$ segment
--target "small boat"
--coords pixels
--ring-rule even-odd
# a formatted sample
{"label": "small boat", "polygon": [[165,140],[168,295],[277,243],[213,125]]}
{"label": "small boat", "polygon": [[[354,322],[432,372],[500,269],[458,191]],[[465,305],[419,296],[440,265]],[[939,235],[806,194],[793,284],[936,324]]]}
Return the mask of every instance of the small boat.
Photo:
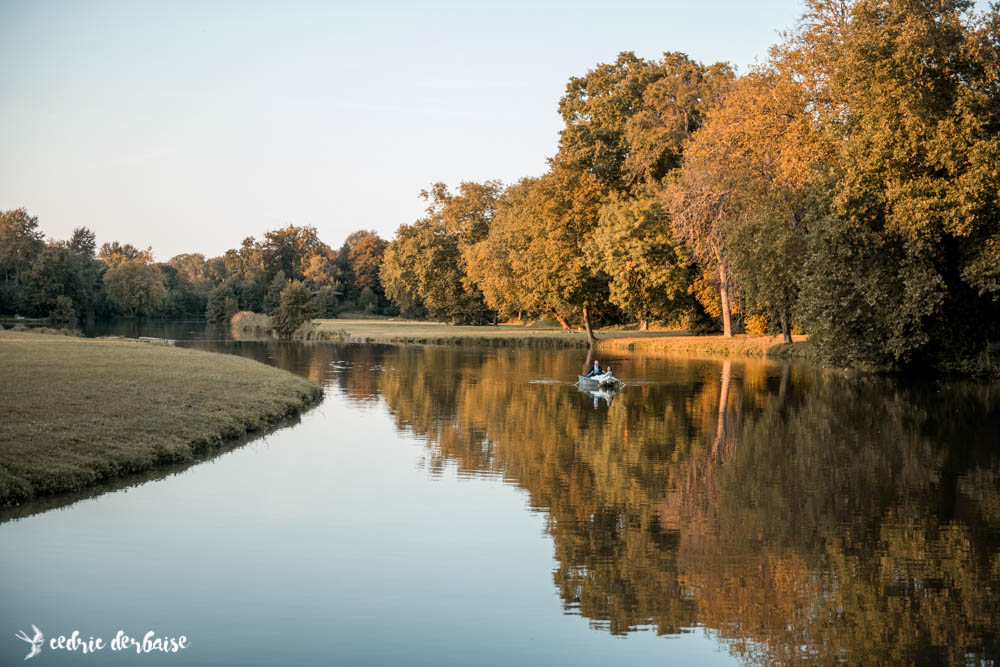
{"label": "small boat", "polygon": [[583,385],[594,385],[605,388],[612,388],[623,387],[624,383],[620,380],[614,377],[611,372],[606,372],[601,374],[589,376],[578,375],[578,384]]}

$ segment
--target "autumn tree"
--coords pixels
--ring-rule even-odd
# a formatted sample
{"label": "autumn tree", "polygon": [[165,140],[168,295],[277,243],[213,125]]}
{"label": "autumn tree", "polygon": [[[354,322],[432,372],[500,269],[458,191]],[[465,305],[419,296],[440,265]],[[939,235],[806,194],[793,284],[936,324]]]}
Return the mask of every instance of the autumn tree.
{"label": "autumn tree", "polygon": [[530,283],[529,265],[532,260],[529,250],[535,235],[531,214],[532,198],[538,179],[526,178],[506,189],[498,199],[495,212],[486,237],[467,247],[464,256],[466,263],[466,276],[481,292],[487,305],[503,317],[511,318],[525,313],[534,316],[551,313],[556,315],[567,329],[564,319],[541,299]]}
{"label": "autumn tree", "polygon": [[360,294],[367,287],[376,295],[376,309],[386,301],[379,274],[388,242],[383,239],[373,230],[359,230],[349,235],[338,252],[337,265],[341,273],[345,298],[357,303],[360,301]]}
{"label": "autumn tree", "polygon": [[454,195],[440,182],[421,194],[428,203],[427,216],[410,225],[403,225],[385,251],[380,277],[386,295],[404,312],[414,312],[423,309],[433,318],[463,324],[486,323],[494,317],[483,300],[483,295],[465,273],[470,247],[486,238],[502,186],[496,181],[483,183],[463,182]]}
{"label": "autumn tree", "polygon": [[128,243],[122,243],[115,241],[102,244],[97,254],[98,259],[110,268],[131,260],[139,260],[145,263],[149,263],[153,261],[153,254],[151,246],[144,250],[138,248]]}
{"label": "autumn tree", "polygon": [[[787,343],[791,341],[791,321],[798,294],[798,283],[805,254],[807,223],[816,206],[815,190],[821,186],[831,151],[824,135],[815,128],[809,91],[790,73],[772,65],[758,68],[729,86],[718,102],[707,115],[703,127],[693,136],[679,180],[667,190],[677,213],[677,227],[695,249],[707,242],[715,248],[710,255],[701,250],[704,264],[723,268],[719,271],[720,284],[729,279],[723,272],[731,270],[751,308],[778,323]],[[710,201],[718,204],[716,221],[710,224],[697,219],[698,206],[706,206]],[[677,191],[686,185],[693,189],[685,194]]]}
{"label": "autumn tree", "polygon": [[[840,31],[819,30],[828,24],[808,25],[799,38],[801,44],[829,44],[829,34],[840,35],[838,58],[829,62],[824,77],[829,97],[839,103],[838,121],[829,128],[838,142],[828,221],[815,238],[803,283],[803,319],[827,361],[901,367],[925,363],[969,371],[998,334],[995,323],[1000,320],[1000,204],[996,192],[997,166],[1000,162],[1000,9],[994,6],[981,15],[972,12],[972,3],[962,0],[862,0],[852,3]],[[871,271],[856,270],[859,256]]]}
{"label": "autumn tree", "polygon": [[732,337],[730,267],[731,263],[726,253],[725,234],[726,226],[736,215],[732,190],[724,186],[720,187],[720,172],[724,168],[704,151],[699,151],[697,138],[686,152],[683,166],[674,174],[664,189],[664,204],[671,217],[671,222],[676,233],[700,265],[718,276],[717,288],[719,293],[721,306],[721,318],[724,336]]}
{"label": "autumn tree", "polygon": [[[555,162],[550,171],[539,179],[522,181],[510,195],[501,201],[489,232],[478,247],[470,248],[469,255],[482,263],[469,274],[491,293],[491,302],[509,312],[524,310],[535,313],[551,313],[566,327],[566,318],[579,315],[589,340],[593,341],[591,315],[595,306],[599,307],[607,301],[607,277],[590,255],[598,253],[593,237],[604,192],[595,178],[582,171]],[[505,262],[516,278],[493,279],[490,275],[493,270],[504,268]],[[519,292],[502,297],[500,293],[505,283],[519,287]],[[502,247],[512,242],[508,259],[501,259]]]}
{"label": "autumn tree", "polygon": [[733,69],[726,63],[716,63],[709,66],[703,65],[678,52],[667,52],[658,64],[660,76],[643,90],[641,103],[625,123],[624,138],[629,152],[623,164],[624,182],[635,188],[644,184],[656,185],[671,171],[679,167],[684,148],[694,132],[701,126],[707,113],[730,88],[734,77]]}
{"label": "autumn tree", "polygon": [[315,227],[290,225],[284,228],[266,232],[259,247],[260,261],[269,281],[281,270],[291,280],[302,280],[313,254],[328,253],[329,249],[319,238]]}
{"label": "autumn tree", "polygon": [[665,320],[678,315],[690,308],[690,300],[687,296],[690,279],[689,261],[682,247],[674,242],[668,217],[660,202],[653,198],[635,199],[622,197],[613,199],[600,209],[600,218],[594,233],[594,245],[598,251],[590,261],[603,269],[609,277],[609,300],[633,318],[639,320],[641,329],[645,330],[650,319]]}

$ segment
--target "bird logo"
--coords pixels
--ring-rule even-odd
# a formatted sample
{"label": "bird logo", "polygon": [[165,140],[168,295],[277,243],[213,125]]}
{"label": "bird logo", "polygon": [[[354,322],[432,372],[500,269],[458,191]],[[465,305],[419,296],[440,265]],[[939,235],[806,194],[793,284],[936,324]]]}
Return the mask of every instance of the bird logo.
{"label": "bird logo", "polygon": [[39,628],[32,623],[32,627],[34,631],[34,637],[30,637],[22,631],[19,631],[15,636],[31,644],[31,650],[24,659],[25,660],[31,659],[36,655],[40,653],[43,644],[44,638],[43,634]]}

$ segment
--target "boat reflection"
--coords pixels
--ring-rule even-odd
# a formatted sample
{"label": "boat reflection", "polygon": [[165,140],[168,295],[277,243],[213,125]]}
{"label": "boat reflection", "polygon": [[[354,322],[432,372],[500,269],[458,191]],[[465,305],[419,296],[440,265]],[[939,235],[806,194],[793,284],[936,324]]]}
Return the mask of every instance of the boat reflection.
{"label": "boat reflection", "polygon": [[611,387],[607,387],[599,385],[590,385],[583,383],[576,384],[578,392],[585,394],[592,399],[594,409],[598,409],[602,400],[609,408],[615,399],[623,390],[624,386]]}

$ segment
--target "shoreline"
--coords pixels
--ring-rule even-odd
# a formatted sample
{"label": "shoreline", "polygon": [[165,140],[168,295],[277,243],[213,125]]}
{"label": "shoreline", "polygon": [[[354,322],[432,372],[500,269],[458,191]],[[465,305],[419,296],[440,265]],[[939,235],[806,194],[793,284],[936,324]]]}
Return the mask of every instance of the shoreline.
{"label": "shoreline", "polygon": [[596,348],[597,352],[615,352],[626,351],[649,355],[676,356],[701,356],[715,358],[759,358],[777,360],[795,360],[813,363],[813,353],[808,343],[807,336],[801,335],[794,336],[791,344],[784,343],[781,336],[755,336],[741,334],[728,338],[721,335],[701,336],[682,335],[638,338],[628,337],[607,338],[598,341]]}
{"label": "shoreline", "polygon": [[[433,322],[359,319],[352,320],[324,319],[314,321],[321,339],[350,343],[400,345],[465,345],[493,347],[548,347],[587,348],[585,333],[555,329],[534,329],[517,325],[504,324],[493,326],[459,326]],[[781,336],[753,336],[742,334],[727,338],[721,335],[693,336],[684,331],[663,330],[642,332],[608,330],[595,332],[598,339],[594,350],[599,353],[631,352],[667,356],[702,356],[714,358],[766,358],[784,360],[812,361],[812,352],[807,342],[807,336],[793,336],[793,344],[781,343]]]}
{"label": "shoreline", "polygon": [[123,339],[93,339],[0,330],[0,364],[6,373],[0,396],[10,415],[0,426],[0,507],[9,510],[33,501],[82,492],[157,469],[192,462],[292,418],[318,402],[322,394],[321,386],[288,372],[237,356]]}

